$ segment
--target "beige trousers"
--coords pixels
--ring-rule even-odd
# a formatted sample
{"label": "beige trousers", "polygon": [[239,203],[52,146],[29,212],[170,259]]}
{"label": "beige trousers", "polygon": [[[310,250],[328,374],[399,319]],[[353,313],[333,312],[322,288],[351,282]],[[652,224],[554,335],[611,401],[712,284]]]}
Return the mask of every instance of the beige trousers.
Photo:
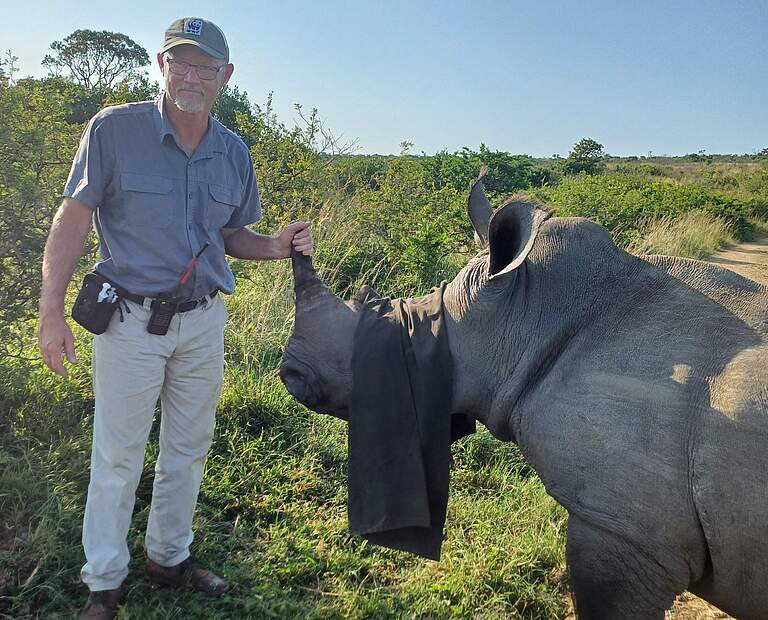
{"label": "beige trousers", "polygon": [[215,413],[223,378],[223,332],[227,314],[220,296],[216,296],[207,303],[173,317],[168,333],[162,337],[148,333],[146,328],[150,313],[147,301],[143,307],[130,301],[122,323],[117,311],[105,333],[93,339],[93,376],[95,407],[91,467],[82,538],[86,559],[80,576],[92,591],[117,588],[127,576],[129,559],[127,536],[135,500],[135,493],[143,467],[144,455],[158,398],[161,404],[159,449],[145,543],[147,556],[159,564],[172,567],[187,558],[193,537],[191,525],[203,472],[204,461],[213,437]]}

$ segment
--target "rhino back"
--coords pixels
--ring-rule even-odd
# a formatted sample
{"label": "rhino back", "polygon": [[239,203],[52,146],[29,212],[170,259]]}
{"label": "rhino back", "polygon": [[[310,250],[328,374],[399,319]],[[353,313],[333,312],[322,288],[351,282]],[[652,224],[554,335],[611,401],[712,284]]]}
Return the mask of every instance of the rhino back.
{"label": "rhino back", "polygon": [[[736,580],[745,578],[742,568],[733,566],[737,556],[754,567],[754,574],[765,578],[766,545],[768,513],[765,485],[768,421],[766,393],[766,289],[752,282],[697,261],[653,257],[638,259],[614,250],[606,252],[611,264],[578,260],[533,262],[526,277],[569,281],[566,298],[545,286],[527,286],[543,293],[536,312],[552,325],[575,320],[568,313],[580,314],[566,338],[558,338],[554,360],[534,374],[534,385],[515,401],[521,449],[536,468],[549,492],[572,512],[624,536],[653,555],[671,571],[693,582],[707,577],[709,563]],[[727,533],[726,522],[749,522],[754,531],[734,545],[741,532]],[[560,237],[559,244],[578,248],[580,241]],[[588,282],[593,294],[578,291],[577,280]],[[759,549],[761,561],[755,562],[755,549]],[[538,351],[547,350],[547,345],[539,343]]]}
{"label": "rhino back", "polygon": [[747,327],[747,332],[733,352],[707,380],[708,407],[700,407],[696,422],[691,468],[691,479],[695,504],[706,539],[710,556],[710,570],[693,590],[738,617],[752,617],[768,609],[768,591],[763,587],[768,574],[768,288],[721,268],[696,261],[675,261],[654,257],[649,260],[667,269],[669,273],[742,320]]}
{"label": "rhino back", "polygon": [[674,281],[710,300],[742,320],[765,340],[768,335],[768,287],[717,265],[698,260],[652,255],[640,257],[643,261],[665,273]]}

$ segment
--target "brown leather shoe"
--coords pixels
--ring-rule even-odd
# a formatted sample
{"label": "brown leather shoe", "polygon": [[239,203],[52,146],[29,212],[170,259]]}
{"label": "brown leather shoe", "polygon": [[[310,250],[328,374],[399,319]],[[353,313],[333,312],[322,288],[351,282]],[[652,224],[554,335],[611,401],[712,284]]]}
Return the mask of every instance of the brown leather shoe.
{"label": "brown leather shoe", "polygon": [[90,592],[88,599],[79,616],[79,620],[111,620],[115,617],[117,605],[121,602],[123,596],[122,587],[110,590],[94,591]]}
{"label": "brown leather shoe", "polygon": [[170,567],[164,567],[147,558],[145,568],[146,577],[152,582],[157,584],[175,587],[187,587],[211,597],[221,596],[229,590],[229,584],[210,570],[205,568],[188,558],[178,565]]}

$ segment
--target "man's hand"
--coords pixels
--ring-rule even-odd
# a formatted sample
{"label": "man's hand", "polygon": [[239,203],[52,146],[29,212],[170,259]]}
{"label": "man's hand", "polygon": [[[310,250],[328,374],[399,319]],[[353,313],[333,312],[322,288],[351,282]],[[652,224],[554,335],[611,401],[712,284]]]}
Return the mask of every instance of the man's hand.
{"label": "man's hand", "polygon": [[92,210],[85,204],[70,198],[65,198],[54,218],[46,245],[43,258],[38,344],[45,364],[54,372],[66,378],[68,374],[63,364],[62,353],[72,364],[76,363],[73,334],[64,317],[64,300],[67,287],[83,248],[83,244],[91,225]]}
{"label": "man's hand", "polygon": [[44,362],[49,369],[66,378],[68,373],[63,363],[62,354],[66,355],[69,362],[73,364],[77,363],[74,346],[74,338],[70,328],[63,316],[41,317],[39,326],[38,343]]}
{"label": "man's hand", "polygon": [[253,260],[268,260],[290,258],[292,248],[306,255],[312,254],[314,248],[312,236],[307,222],[295,222],[290,224],[278,235],[263,235],[246,228],[232,229],[221,228],[221,233],[224,240],[226,253],[232,257]]}
{"label": "man's hand", "polygon": [[308,222],[299,221],[289,224],[277,237],[277,245],[280,258],[290,258],[292,248],[305,255],[311,255],[314,249],[312,236],[310,231]]}

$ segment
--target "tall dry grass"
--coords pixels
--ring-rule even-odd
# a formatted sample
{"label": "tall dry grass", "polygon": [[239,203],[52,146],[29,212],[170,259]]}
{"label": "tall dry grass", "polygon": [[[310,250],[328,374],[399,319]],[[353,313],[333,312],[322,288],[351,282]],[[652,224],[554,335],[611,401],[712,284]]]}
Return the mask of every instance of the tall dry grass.
{"label": "tall dry grass", "polygon": [[691,211],[678,218],[664,217],[652,221],[648,225],[644,235],[630,242],[627,250],[635,254],[659,254],[702,259],[713,254],[723,246],[737,243],[725,220],[702,211]]}
{"label": "tall dry grass", "polygon": [[759,238],[768,237],[768,222],[755,218],[754,218],[749,221],[753,225],[755,232],[755,238]]}

